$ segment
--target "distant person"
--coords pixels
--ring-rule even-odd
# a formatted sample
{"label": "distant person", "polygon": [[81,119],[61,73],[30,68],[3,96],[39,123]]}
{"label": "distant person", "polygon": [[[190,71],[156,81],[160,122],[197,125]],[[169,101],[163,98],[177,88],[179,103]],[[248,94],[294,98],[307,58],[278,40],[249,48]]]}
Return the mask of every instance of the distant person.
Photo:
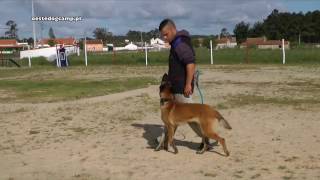
{"label": "distant person", "polygon": [[61,67],[65,67],[69,66],[69,60],[68,62],[67,52],[63,45],[61,44],[59,49],[58,50],[58,58],[60,58],[56,60],[59,61]]}
{"label": "distant person", "polygon": [[[171,19],[164,19],[159,26],[159,30],[163,39],[171,45],[170,53],[169,58],[169,69],[168,74],[169,80],[172,86],[172,91],[174,94],[175,101],[183,103],[193,103],[192,96],[194,88],[195,60],[195,52],[192,46],[191,41],[189,34],[186,30],[177,31],[175,24]],[[198,136],[202,137],[202,133],[198,124],[196,123],[189,123],[189,125]],[[208,138],[205,139],[206,144],[210,144]],[[199,148],[202,149],[203,146],[203,142]]]}

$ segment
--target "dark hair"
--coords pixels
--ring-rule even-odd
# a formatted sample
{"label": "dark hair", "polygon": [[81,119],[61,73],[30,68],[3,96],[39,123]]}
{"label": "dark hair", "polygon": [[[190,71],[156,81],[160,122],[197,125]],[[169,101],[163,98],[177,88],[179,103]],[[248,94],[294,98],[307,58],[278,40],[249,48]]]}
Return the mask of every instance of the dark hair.
{"label": "dark hair", "polygon": [[165,19],[160,23],[159,27],[159,31],[161,31],[165,26],[169,24],[174,26],[175,28],[175,23],[170,19]]}

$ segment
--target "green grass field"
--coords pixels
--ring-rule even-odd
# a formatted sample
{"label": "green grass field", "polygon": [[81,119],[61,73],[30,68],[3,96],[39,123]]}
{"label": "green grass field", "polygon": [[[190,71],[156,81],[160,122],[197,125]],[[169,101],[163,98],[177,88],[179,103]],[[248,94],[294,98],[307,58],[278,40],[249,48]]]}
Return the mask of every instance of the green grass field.
{"label": "green grass field", "polygon": [[[94,53],[88,53],[88,66],[105,65],[125,65],[138,66],[145,65],[145,53],[140,51],[141,52],[119,52],[114,55],[111,53],[98,54]],[[320,64],[320,49],[312,48],[296,48],[294,49],[286,50],[286,63],[290,65],[309,64]],[[237,49],[229,49],[217,50],[213,51],[213,64],[246,64],[246,53],[245,49]],[[250,49],[248,58],[249,64],[282,64],[282,54],[281,50],[270,50]],[[152,66],[157,65],[166,65],[168,62],[169,51],[163,51],[159,52],[148,52],[148,64]],[[210,64],[210,50],[206,48],[196,48],[196,60],[198,64]],[[71,66],[84,66],[84,56],[82,53],[80,56],[74,55],[69,56]],[[32,58],[32,66],[55,66],[55,63],[50,63],[41,57],[39,58]],[[26,58],[18,62],[23,66],[28,66],[28,62]]]}
{"label": "green grass field", "polygon": [[[162,51],[160,52],[149,52],[149,67],[145,69],[145,56],[144,52],[117,53],[116,56],[108,53],[100,54],[89,53],[88,58],[88,67],[84,67],[84,56],[71,55],[69,58],[71,66],[66,69],[57,69],[54,62],[50,63],[42,57],[32,59],[32,68],[28,68],[28,63],[27,58],[19,61],[23,68],[10,67],[0,68],[0,102],[12,101],[16,102],[21,100],[29,102],[47,101],[46,102],[65,100],[76,99],[83,97],[91,97],[145,87],[149,84],[158,84],[159,78],[154,75],[164,73],[167,68],[169,51]],[[214,51],[214,65],[220,66],[210,66],[211,69],[218,68],[227,71],[238,71],[242,69],[258,68],[264,66],[276,66],[287,67],[282,65],[282,55],[280,50],[265,50],[251,49],[248,56],[249,65],[245,63],[245,49],[225,49],[223,50]],[[287,62],[288,65],[306,65],[310,67],[316,65],[320,65],[320,53],[319,49],[300,49],[286,50]],[[197,63],[201,65],[199,69],[210,68],[205,64],[210,64],[210,50],[203,48],[196,48],[196,57]]]}
{"label": "green grass field", "polygon": [[[145,71],[145,68],[133,68],[122,66],[104,66],[100,67],[96,66],[86,68],[79,66],[73,67],[66,69],[59,69],[55,67],[46,66],[42,67],[37,66],[33,68],[21,67],[23,68],[0,68],[0,103],[17,102],[51,102],[77,99],[82,98],[99,96],[136,89],[145,87],[159,83],[159,78],[154,77],[152,74],[155,70]],[[149,73],[142,73],[142,71],[147,72]]]}
{"label": "green grass field", "polygon": [[156,84],[157,80],[149,77],[141,77],[137,78],[123,78],[103,80],[65,80],[61,79],[45,80],[16,80],[18,79],[10,80],[0,80],[0,89],[10,95],[6,97],[0,97],[0,102],[6,102],[10,101],[19,102],[51,102],[65,100],[70,100],[82,98],[87,97],[91,97],[104,95],[135,89],[142,88],[147,86],[151,84]]}

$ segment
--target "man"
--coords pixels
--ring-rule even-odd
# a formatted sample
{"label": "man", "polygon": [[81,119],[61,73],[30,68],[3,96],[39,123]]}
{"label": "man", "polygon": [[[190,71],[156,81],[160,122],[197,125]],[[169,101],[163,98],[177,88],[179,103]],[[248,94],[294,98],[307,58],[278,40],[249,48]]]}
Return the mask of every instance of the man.
{"label": "man", "polygon": [[67,56],[66,49],[65,49],[63,44],[61,44],[59,49],[57,51],[60,62],[61,67],[67,67],[69,64],[69,60],[68,62]]}
{"label": "man", "polygon": [[[189,34],[186,30],[177,31],[175,24],[171,19],[164,19],[159,26],[159,30],[163,38],[166,42],[170,43],[171,46],[169,58],[169,69],[168,76],[172,86],[172,90],[174,97],[177,102],[188,103],[192,103],[192,97],[194,86],[195,60],[195,53],[192,46],[191,41]],[[202,133],[198,124],[196,123],[189,123],[189,125],[198,136],[202,137]],[[205,143],[209,144],[208,138],[205,138]],[[202,149],[203,146],[203,142],[199,148]]]}

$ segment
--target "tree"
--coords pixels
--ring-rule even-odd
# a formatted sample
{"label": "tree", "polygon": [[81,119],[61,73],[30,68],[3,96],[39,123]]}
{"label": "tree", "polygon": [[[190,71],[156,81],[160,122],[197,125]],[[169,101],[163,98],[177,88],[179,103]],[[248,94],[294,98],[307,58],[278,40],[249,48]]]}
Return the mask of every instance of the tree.
{"label": "tree", "polygon": [[238,45],[239,44],[240,44],[246,40],[248,36],[250,23],[246,23],[242,21],[243,22],[241,22],[237,24],[236,25],[234,31],[233,31],[236,37]]}
{"label": "tree", "polygon": [[204,38],[203,42],[203,46],[207,48],[210,48],[210,40],[212,40],[212,44],[213,48],[214,49],[216,45],[216,40],[214,39],[217,39],[212,36],[210,36],[205,38]]}
{"label": "tree", "polygon": [[192,38],[191,41],[192,46],[195,48],[201,47],[200,46],[200,42],[198,38]]}
{"label": "tree", "polygon": [[[269,39],[275,40],[279,40],[283,38],[287,40],[294,41],[298,42],[300,40],[307,43],[320,43],[320,11],[318,10],[311,12],[303,13],[301,12],[297,13],[279,12],[276,8],[267,17],[263,22],[259,22],[255,23],[253,27],[249,29],[249,32],[247,36],[253,37],[257,37],[265,35]],[[238,35],[237,38],[239,42],[239,36],[242,40],[242,35],[246,33],[246,28],[245,23],[240,23],[236,25],[235,30]]]}
{"label": "tree", "polygon": [[[49,33],[49,38],[51,39],[55,39],[55,35],[53,30],[51,26],[50,28],[49,31],[48,35]],[[49,43],[49,45],[50,45],[50,44]]]}
{"label": "tree", "polygon": [[254,27],[250,28],[248,33],[249,35],[247,36],[252,37],[261,37],[265,35],[263,23],[259,22],[257,22],[252,26]]}
{"label": "tree", "polygon": [[143,32],[133,30],[129,30],[126,35],[129,40],[131,41],[140,42],[141,40],[141,33]]}
{"label": "tree", "polygon": [[6,27],[7,25],[9,30],[5,32],[5,35],[9,37],[10,38],[18,39],[18,35],[17,34],[18,30],[17,25],[14,21],[10,20],[8,22],[7,20]]}
{"label": "tree", "polygon": [[51,47],[55,45],[55,41],[52,39],[51,38],[48,42],[48,45]]}
{"label": "tree", "polygon": [[27,42],[28,44],[33,46],[33,38],[31,37],[29,38],[24,38],[19,41],[22,42]]}
{"label": "tree", "polygon": [[155,29],[148,32],[147,35],[148,37],[153,38],[159,38],[160,36],[160,32],[158,28],[155,28]]}
{"label": "tree", "polygon": [[112,32],[110,32],[105,28],[98,28],[100,27],[96,28],[93,32],[95,39],[101,39],[103,42],[104,45],[105,43],[106,45],[107,41],[112,41]]}
{"label": "tree", "polygon": [[222,28],[221,30],[220,37],[229,37],[230,35],[230,34],[227,29],[228,28]]}

